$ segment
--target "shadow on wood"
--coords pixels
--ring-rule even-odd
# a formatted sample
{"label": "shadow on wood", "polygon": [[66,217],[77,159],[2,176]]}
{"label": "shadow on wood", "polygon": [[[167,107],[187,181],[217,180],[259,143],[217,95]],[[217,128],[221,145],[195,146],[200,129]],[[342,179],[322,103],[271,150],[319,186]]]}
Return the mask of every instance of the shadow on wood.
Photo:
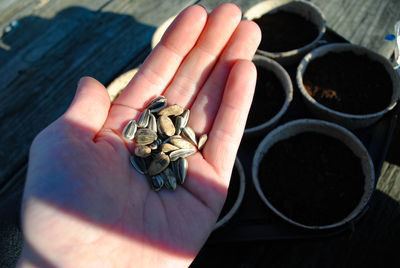
{"label": "shadow on wood", "polygon": [[0,108],[0,130],[2,134],[2,140],[0,150],[0,163],[8,163],[0,168],[0,200],[4,187],[10,187],[10,181],[21,180],[25,175],[15,175],[26,166],[29,147],[33,139],[40,131],[63,113],[73,98],[79,78],[86,75],[94,77],[106,85],[121,73],[140,64],[150,51],[150,40],[156,27],[136,22],[135,17],[108,12],[96,12],[80,7],[71,7],[61,11],[54,17],[49,19],[33,16],[26,17],[19,20],[19,26],[2,37],[2,42],[6,48],[0,48]]}

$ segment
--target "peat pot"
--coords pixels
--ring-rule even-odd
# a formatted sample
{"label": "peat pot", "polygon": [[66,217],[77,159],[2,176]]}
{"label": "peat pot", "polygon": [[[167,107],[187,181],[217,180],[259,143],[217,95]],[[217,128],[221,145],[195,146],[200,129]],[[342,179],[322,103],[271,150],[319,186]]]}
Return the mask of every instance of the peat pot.
{"label": "peat pot", "polygon": [[287,72],[275,61],[260,55],[254,55],[253,62],[257,69],[257,79],[255,92],[244,132],[244,137],[260,136],[270,130],[277,124],[279,120],[286,112],[293,98],[293,89],[291,80]]}
{"label": "peat pot", "polygon": [[214,230],[219,228],[228,222],[235,214],[239,208],[242,202],[244,196],[245,188],[245,175],[243,167],[238,157],[237,156],[233,169],[230,183],[229,185],[227,197],[216,224]]}
{"label": "peat pot", "polygon": [[285,66],[293,64],[297,65],[303,56],[314,48],[325,32],[326,28],[326,21],[324,16],[320,9],[313,4],[307,1],[277,0],[267,0],[259,3],[253,6],[243,14],[246,19],[255,21],[260,27],[262,32],[262,40],[258,49],[257,53],[275,60]]}
{"label": "peat pot", "polygon": [[158,27],[157,28],[152,37],[151,44],[151,48],[154,49],[157,44],[158,44],[165,32],[172,23],[174,20],[178,15],[175,15],[170,17],[166,20]]}
{"label": "peat pot", "polygon": [[318,118],[337,123],[351,129],[366,127],[373,124],[394,107],[400,95],[400,78],[388,60],[382,56],[363,47],[350,44],[330,44],[318,48],[306,55],[298,66],[296,78],[303,99],[310,110]]}
{"label": "peat pot", "polygon": [[286,123],[271,131],[260,143],[254,155],[252,166],[252,179],[258,194],[264,203],[275,213],[284,220],[292,224],[303,228],[317,230],[339,227],[356,219],[367,205],[374,190],[374,168],[368,152],[358,138],[348,130],[336,124],[324,121],[311,119],[301,119]]}
{"label": "peat pot", "polygon": [[122,74],[112,81],[107,87],[107,91],[110,97],[111,102],[112,102],[119,96],[129,83],[138,71],[139,67],[132,69]]}

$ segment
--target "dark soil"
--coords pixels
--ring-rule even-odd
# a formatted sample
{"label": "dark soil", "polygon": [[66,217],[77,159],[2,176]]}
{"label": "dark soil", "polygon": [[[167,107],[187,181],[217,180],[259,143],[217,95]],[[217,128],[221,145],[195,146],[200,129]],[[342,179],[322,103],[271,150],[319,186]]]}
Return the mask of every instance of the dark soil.
{"label": "dark soil", "polygon": [[268,200],[282,213],[293,220],[306,225],[318,226],[332,224],[345,218],[356,206],[359,202],[363,193],[364,179],[360,160],[343,143],[336,139],[325,135],[310,132],[306,132],[279,142],[272,146],[261,162],[259,173],[260,186]]}
{"label": "dark soil", "polygon": [[390,103],[393,89],[390,77],[382,65],[377,62],[372,60],[365,56],[357,55],[351,52],[347,52],[335,53],[331,52],[310,62],[305,72],[303,80],[304,85],[308,93],[319,103],[336,111],[353,114],[368,114],[377,112],[386,108]]}
{"label": "dark soil", "polygon": [[255,92],[249,114],[248,119],[246,123],[246,129],[260,125],[268,121],[278,113],[282,107],[285,99],[285,93],[281,83],[273,72],[265,69],[261,67],[257,66],[257,79]]}
{"label": "dark soil", "polygon": [[269,52],[282,52],[300,48],[314,41],[318,36],[319,32],[317,26],[299,15],[283,11],[279,11],[271,14],[266,14],[259,18],[254,20],[260,27],[262,32],[262,40],[258,48]]}
{"label": "dark soil", "polygon": [[224,217],[232,208],[238,197],[240,188],[240,178],[239,173],[236,167],[233,168],[233,169],[231,178],[228,190],[228,192],[226,200],[220,214],[218,218],[218,221]]}

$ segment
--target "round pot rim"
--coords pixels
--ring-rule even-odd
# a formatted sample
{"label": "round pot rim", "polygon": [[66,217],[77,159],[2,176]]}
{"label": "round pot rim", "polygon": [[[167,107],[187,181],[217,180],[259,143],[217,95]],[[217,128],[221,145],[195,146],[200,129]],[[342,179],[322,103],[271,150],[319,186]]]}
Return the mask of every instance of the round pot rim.
{"label": "round pot rim", "polygon": [[[334,43],[330,44],[324,45],[313,50],[304,56],[297,68],[296,73],[296,79],[297,85],[302,95],[311,103],[322,110],[326,111],[329,113],[348,119],[364,119],[373,118],[383,115],[394,108],[397,103],[397,100],[392,100],[389,105],[385,108],[377,112],[365,114],[354,114],[346,113],[334,110],[317,102],[313,97],[309,95],[304,87],[303,80],[303,76],[306,70],[308,65],[312,60],[323,56],[330,52],[338,53],[348,51],[369,56],[373,55],[373,60],[378,61],[382,64],[388,72],[393,69],[384,57],[364,47],[358,45],[343,43]],[[324,51],[324,54],[319,56],[314,55],[320,51]],[[330,50],[333,48],[339,48],[344,50],[338,51]],[[395,93],[395,87],[392,90],[392,97]],[[387,73],[391,76],[393,74]],[[356,49],[359,53],[355,52]]]}
{"label": "round pot rim", "polygon": [[[296,226],[313,230],[321,230],[330,229],[342,226],[356,219],[365,208],[370,200],[374,190],[375,181],[374,166],[370,156],[367,150],[360,140],[349,130],[337,124],[321,120],[313,119],[298,119],[282,125],[270,132],[259,144],[254,155],[252,163],[252,180],[258,194],[262,201],[277,215],[286,221]],[[333,128],[342,134],[348,136],[359,148],[366,160],[362,165],[367,165],[367,169],[371,171],[370,174],[364,175],[364,192],[355,208],[347,216],[335,223],[324,225],[308,225],[300,223],[288,217],[274,207],[262,191],[258,178],[258,171],[259,165],[263,157],[268,151],[270,147],[264,150],[266,143],[273,137],[285,130],[296,125],[307,125],[310,127],[316,127],[321,126],[321,124],[331,129]],[[304,130],[293,135],[293,136],[303,132],[312,131],[319,133],[317,128]],[[365,189],[368,177],[370,179],[369,184],[369,188]],[[275,142],[286,139],[285,137],[279,139]],[[330,136],[329,134],[325,133],[323,134]]]}
{"label": "round pot rim", "polygon": [[239,191],[236,199],[232,207],[224,217],[217,221],[214,227],[214,231],[215,230],[219,228],[230,220],[237,211],[239,208],[242,202],[244,196],[245,190],[245,174],[243,166],[239,158],[240,157],[236,157],[235,164],[233,168],[236,168],[238,172],[239,176]]}
{"label": "round pot rim", "polygon": [[[285,98],[281,108],[273,117],[261,124],[248,128],[244,129],[244,135],[249,135],[257,133],[262,131],[272,126],[277,123],[280,119],[286,112],[289,106],[293,99],[293,84],[289,75],[285,69],[281,65],[275,61],[271,59],[261,55],[255,55],[253,58],[253,63],[258,66],[274,73],[283,88],[285,94]],[[283,77],[279,76],[278,74],[282,75]],[[263,63],[261,64],[257,62]]]}
{"label": "round pot rim", "polygon": [[[277,6],[276,9],[280,8],[284,5],[289,5],[295,2],[303,4],[309,8],[315,11],[320,17],[322,22],[321,29],[318,29],[319,32],[317,37],[309,43],[301,47],[294,49],[286,51],[273,52],[261,49],[257,49],[257,54],[259,54],[271,58],[276,59],[284,57],[288,57],[296,55],[304,51],[310,50],[315,47],[326,31],[326,19],[324,13],[313,3],[302,0],[294,0],[296,1],[288,0],[275,0],[275,2],[282,2],[282,6]],[[259,9],[267,3],[270,4],[272,0],[268,0],[266,1],[260,2],[256,4],[247,10],[244,14],[244,18],[251,20],[253,20],[257,17],[252,18],[248,18],[248,11],[252,9]],[[269,13],[269,11],[265,11],[267,12],[262,13],[263,15]]]}
{"label": "round pot rim", "polygon": [[171,16],[166,19],[163,23],[158,26],[152,36],[151,43],[151,49],[154,49],[159,42],[161,41],[162,37],[174,20],[179,14],[179,13],[176,14]]}

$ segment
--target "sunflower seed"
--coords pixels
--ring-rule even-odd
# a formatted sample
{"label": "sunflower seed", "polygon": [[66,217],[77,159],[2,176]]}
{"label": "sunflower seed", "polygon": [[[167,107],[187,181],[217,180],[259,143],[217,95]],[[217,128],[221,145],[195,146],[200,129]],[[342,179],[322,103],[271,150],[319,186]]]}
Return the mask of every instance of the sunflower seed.
{"label": "sunflower seed", "polygon": [[151,150],[156,150],[158,148],[158,144],[157,141],[153,141],[152,143],[147,146],[149,146]]}
{"label": "sunflower seed", "polygon": [[168,116],[162,115],[157,120],[157,126],[158,132],[162,135],[169,136],[173,136],[175,133],[175,129],[174,125],[172,121]]}
{"label": "sunflower seed", "polygon": [[145,145],[137,145],[135,148],[135,155],[142,158],[146,158],[146,157],[150,156],[151,152],[152,151],[150,147]]}
{"label": "sunflower seed", "polygon": [[159,96],[155,98],[145,107],[150,110],[153,114],[154,113],[158,112],[163,109],[167,106],[167,99],[163,96]]}
{"label": "sunflower seed", "polygon": [[149,121],[147,127],[147,128],[153,130],[151,131],[157,132],[157,124],[156,119],[154,115],[150,113],[149,117]]}
{"label": "sunflower seed", "polygon": [[171,190],[175,190],[177,185],[177,181],[172,170],[170,168],[166,168],[160,175],[163,177],[164,181],[165,184],[164,184],[167,189]]}
{"label": "sunflower seed", "polygon": [[170,143],[180,148],[181,149],[187,149],[194,148],[194,147],[191,143],[184,139],[182,139],[179,135],[179,138],[175,137],[171,137],[169,140]]}
{"label": "sunflower seed", "polygon": [[197,145],[197,142],[195,133],[192,128],[188,127],[190,126],[185,126],[187,127],[183,128],[182,132],[183,136],[195,145]]}
{"label": "sunflower seed", "polygon": [[157,154],[156,154],[150,165],[148,169],[148,174],[151,176],[156,175],[160,173],[167,168],[170,163],[170,159],[165,153],[161,152]]}
{"label": "sunflower seed", "polygon": [[146,107],[137,120],[131,120],[125,127],[123,131],[123,136],[128,139],[135,139],[136,145],[134,152],[130,159],[132,164],[139,173],[148,175],[149,183],[154,191],[158,191],[164,187],[170,190],[175,190],[178,184],[184,184],[187,174],[188,162],[185,158],[203,148],[207,138],[206,134],[200,135],[198,142],[195,132],[188,126],[190,111],[184,109],[177,104],[167,107],[167,101],[165,97],[160,96],[153,99]]}
{"label": "sunflower seed", "polygon": [[208,138],[207,134],[202,134],[199,138],[198,144],[197,147],[199,151],[202,150],[202,149],[204,146]]}
{"label": "sunflower seed", "polygon": [[187,123],[188,123],[190,114],[190,110],[186,110],[188,109],[184,110],[182,114],[179,116],[183,117],[184,121],[183,127],[186,127]]}
{"label": "sunflower seed", "polygon": [[179,166],[178,168],[179,164],[178,161],[171,161],[170,164],[170,166],[169,166],[177,179],[178,183],[180,181],[180,177]]}
{"label": "sunflower seed", "polygon": [[177,116],[182,114],[184,110],[182,107],[176,104],[166,107],[158,112],[158,115],[163,116],[161,115],[172,116]]}
{"label": "sunflower seed", "polygon": [[137,129],[137,124],[135,120],[130,120],[125,127],[123,131],[123,136],[127,139],[131,140],[134,139]]}
{"label": "sunflower seed", "polygon": [[150,144],[157,139],[157,134],[153,131],[149,129],[143,128],[142,129],[138,129],[135,136],[135,141],[136,139],[137,144],[143,145],[147,145]]}
{"label": "sunflower seed", "polygon": [[184,158],[189,156],[196,152],[196,149],[192,148],[193,149],[182,149],[176,150],[170,153],[169,156],[169,157],[171,161],[175,161],[179,159],[180,158]]}
{"label": "sunflower seed", "polygon": [[178,183],[182,184],[185,182],[188,166],[188,161],[184,158],[179,158],[179,159],[170,163],[170,166],[175,176]]}
{"label": "sunflower seed", "polygon": [[182,184],[185,182],[188,167],[188,163],[187,159],[183,158],[179,158],[176,162],[177,162],[179,171],[179,183]]}
{"label": "sunflower seed", "polygon": [[142,158],[137,157],[133,155],[130,157],[130,161],[132,165],[139,173],[143,174],[147,174],[147,167],[144,159]]}
{"label": "sunflower seed", "polygon": [[185,126],[184,125],[184,118],[181,116],[177,116],[175,120],[175,134],[178,135],[180,134],[182,130]]}
{"label": "sunflower seed", "polygon": [[183,138],[179,135],[175,135],[170,137],[169,137],[162,141],[164,142],[161,143],[167,143],[171,140],[169,139],[176,138]]}
{"label": "sunflower seed", "polygon": [[161,146],[161,151],[165,153],[170,153],[168,152],[174,151],[179,149],[181,149],[169,143],[163,143]]}
{"label": "sunflower seed", "polygon": [[151,185],[153,190],[155,191],[159,191],[164,185],[164,180],[162,176],[158,175],[154,176],[152,176],[151,179]]}
{"label": "sunflower seed", "polygon": [[145,109],[140,115],[137,123],[139,125],[137,126],[143,128],[147,127],[149,121],[150,115],[150,111],[149,109]]}

